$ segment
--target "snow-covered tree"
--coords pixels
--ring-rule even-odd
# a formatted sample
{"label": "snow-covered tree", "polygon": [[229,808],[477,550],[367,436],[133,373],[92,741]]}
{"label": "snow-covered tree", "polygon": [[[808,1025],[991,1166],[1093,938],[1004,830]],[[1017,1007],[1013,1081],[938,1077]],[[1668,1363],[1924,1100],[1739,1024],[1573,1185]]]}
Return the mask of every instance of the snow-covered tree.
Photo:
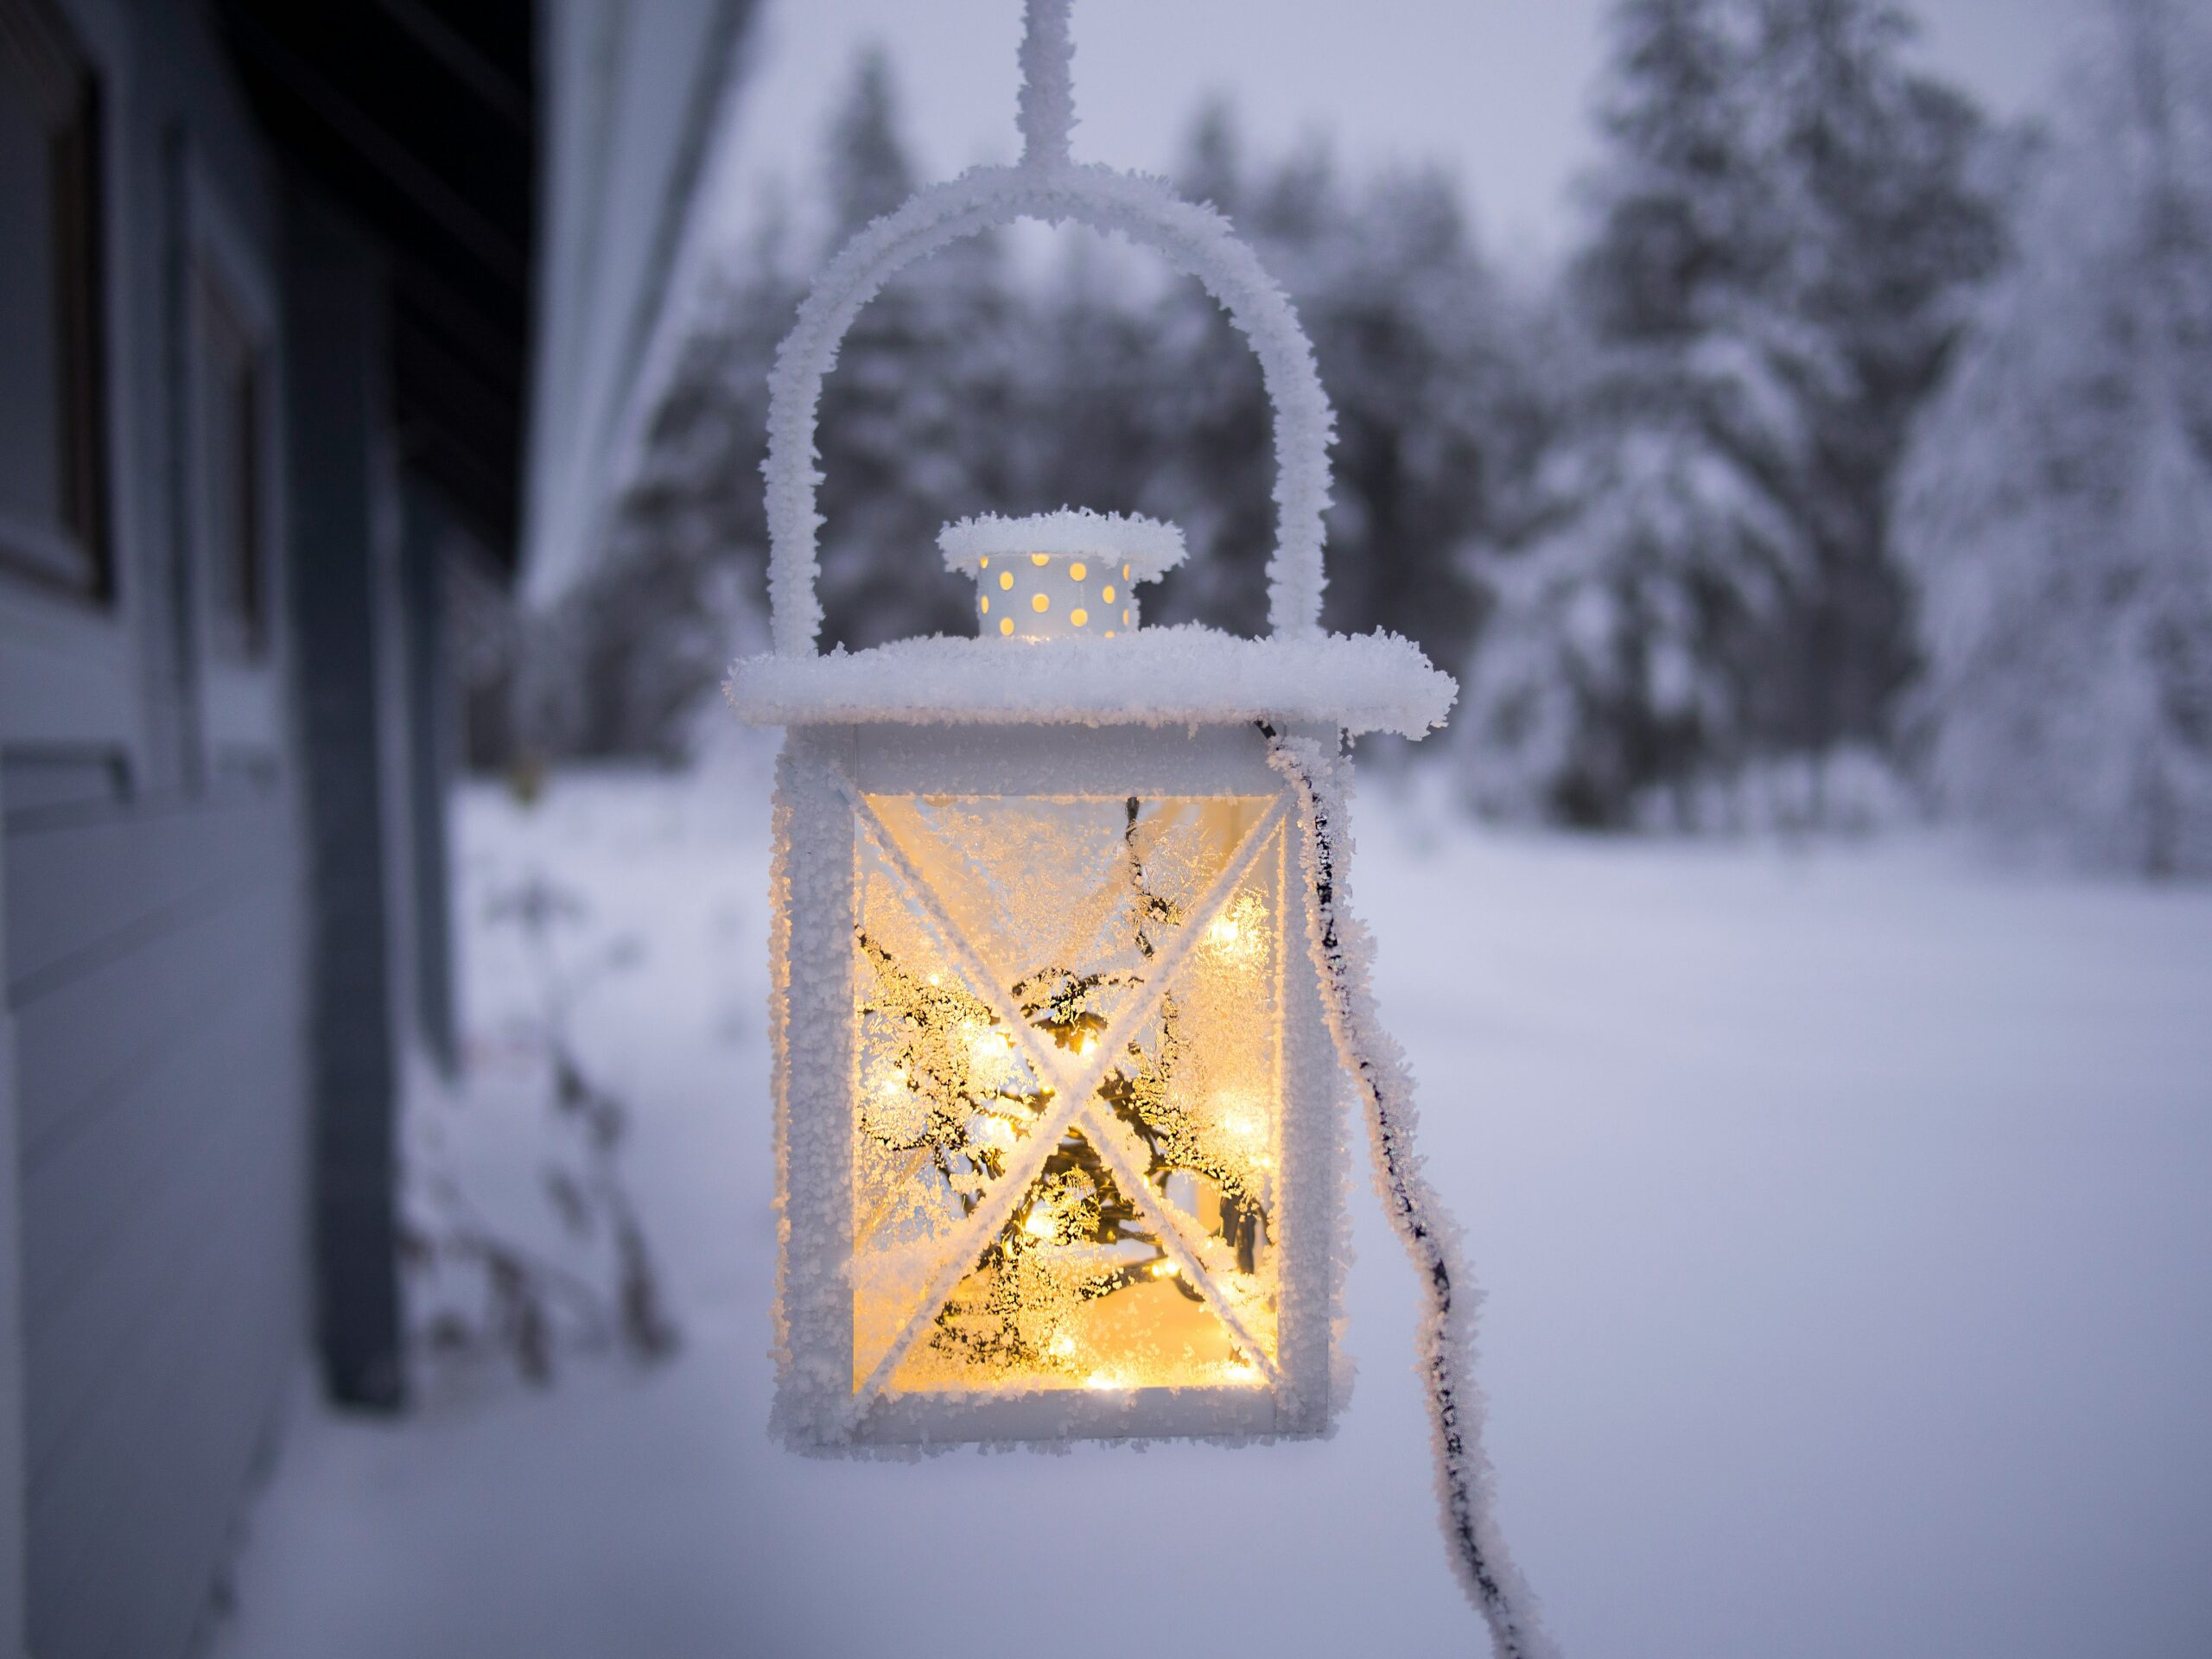
{"label": "snow-covered tree", "polygon": [[1993,270],[2002,245],[1999,214],[1986,182],[1992,148],[1980,115],[1959,92],[1910,67],[1911,27],[1901,11],[1871,0],[1772,0],[1760,8],[1749,141],[1767,174],[1771,303],[1818,346],[1818,372],[1794,378],[1805,419],[1804,449],[1782,491],[1813,563],[1766,672],[1780,700],[1768,713],[1778,743],[1819,757],[1839,741],[1882,740],[1891,700],[1911,667],[1903,582],[1889,543],[1891,486],[1912,416],[1937,379],[1970,291]]}
{"label": "snow-covered tree", "polygon": [[1993,257],[1993,223],[1971,179],[1980,126],[1961,99],[1909,71],[1901,54],[1908,33],[1894,11],[1864,0],[1625,0],[1614,12],[1611,63],[1599,110],[1606,156],[1586,187],[1595,228],[1569,276],[1568,300],[1588,339],[1562,439],[1542,465],[1539,532],[1485,568],[1497,605],[1469,673],[1465,735],[1471,791],[1485,808],[1601,825],[1627,822],[1651,791],[1730,774],[1755,756],[1877,734],[1897,668],[1885,505],[1900,429],[1933,377],[1951,331],[1957,293]]}
{"label": "snow-covered tree", "polygon": [[1900,547],[1918,585],[1929,774],[1944,802],[1957,812],[2011,833],[2057,841],[2092,861],[2152,874],[2212,871],[2212,21],[2179,0],[2112,0],[2080,62],[2018,222],[2016,258],[1980,304],[1945,386],[1917,428],[1900,493]]}
{"label": "snow-covered tree", "polygon": [[1592,339],[1573,370],[1577,388],[1566,433],[1542,467],[1543,528],[1486,570],[1496,605],[1468,674],[1460,734],[1472,797],[1484,810],[1600,825],[1625,822],[1642,791],[1743,758],[1758,724],[1751,678],[1761,634],[1777,624],[1793,583],[1810,569],[1807,537],[1785,507],[1808,447],[1802,386],[1830,365],[1774,298],[1783,252],[1768,179],[1748,147],[1759,41],[1754,12],[1738,0],[1630,0],[1614,16],[1613,73],[1601,111],[1609,160],[1591,182],[1598,232],[1571,274],[1574,297]]}

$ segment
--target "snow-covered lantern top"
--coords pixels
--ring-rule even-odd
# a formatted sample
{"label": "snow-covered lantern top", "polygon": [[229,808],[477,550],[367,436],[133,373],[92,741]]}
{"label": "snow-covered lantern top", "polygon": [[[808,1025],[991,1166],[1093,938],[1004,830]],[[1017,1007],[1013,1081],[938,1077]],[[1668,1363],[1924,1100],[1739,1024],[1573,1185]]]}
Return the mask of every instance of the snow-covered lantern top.
{"label": "snow-covered lantern top", "polygon": [[1154,580],[1182,560],[1185,547],[1176,526],[1139,517],[1065,510],[1014,519],[987,514],[944,527],[938,538],[948,568],[976,580],[980,630],[984,636],[1032,641],[1076,635],[1114,639],[1140,626],[1136,584]]}
{"label": "snow-covered lantern top", "polygon": [[[1405,1141],[1410,1082],[1370,1023],[1361,929],[1344,913],[1343,759],[1346,735],[1380,729],[1418,739],[1444,718],[1455,687],[1403,638],[1326,635],[1319,624],[1332,415],[1293,309],[1224,219],[1156,181],[1070,162],[1066,0],[1029,0],[1020,164],[970,170],[863,229],[823,272],[780,353],[772,386],[768,474],[772,651],[734,665],[728,695],[746,720],[787,728],[775,796],[772,1008],[782,1226],[775,1427],[808,1452],[1088,1437],[1313,1435],[1327,1430],[1349,1382],[1334,1345],[1342,1252],[1342,1085],[1356,1076],[1368,1105],[1394,1220],[1421,1266],[1431,1312],[1424,1339],[1452,1558],[1508,1654],[1540,1652],[1487,1520],[1472,1395],[1462,1388],[1469,1295]],[[895,271],[957,239],[1022,217],[1121,232],[1204,283],[1258,354],[1273,408],[1279,539],[1268,567],[1270,633],[1249,639],[1195,626],[1141,628],[1132,589],[1183,556],[1172,526],[1085,512],[966,521],[941,537],[948,563],[977,579],[977,632],[820,655],[814,429],[823,378],[858,310]]]}

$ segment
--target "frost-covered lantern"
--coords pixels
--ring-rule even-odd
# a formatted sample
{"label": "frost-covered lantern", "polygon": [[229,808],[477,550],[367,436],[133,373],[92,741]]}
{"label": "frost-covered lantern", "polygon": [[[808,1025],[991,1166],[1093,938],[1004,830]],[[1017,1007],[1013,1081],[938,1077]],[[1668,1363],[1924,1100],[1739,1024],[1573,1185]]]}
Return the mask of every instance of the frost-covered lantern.
{"label": "frost-covered lantern", "polygon": [[[1344,739],[1363,730],[1421,737],[1446,713],[1454,687],[1402,638],[1325,635],[1319,626],[1331,414],[1294,312],[1224,219],[1151,180],[1070,162],[1066,0],[1031,0],[1022,53],[1024,159],[925,191],[854,238],[808,296],[772,378],[768,467],[772,652],[735,665],[728,690],[746,719],[786,728],[774,806],[772,1021],[782,1227],[776,1428],[809,1452],[1085,1436],[1300,1436],[1325,1431],[1345,1394],[1336,1345],[1342,1243],[1343,1090],[1357,1084],[1389,1216],[1423,1277],[1421,1347],[1451,1558],[1504,1656],[1547,1653],[1491,1526],[1467,1368],[1470,1294],[1453,1238],[1411,1152],[1411,1079],[1374,1018],[1364,933],[1345,908]],[[1089,511],[968,520],[943,532],[943,555],[975,583],[975,632],[820,655],[814,429],[823,379],[857,311],[899,269],[957,239],[1022,217],[1119,232],[1204,283],[1258,355],[1273,410],[1278,522],[1264,639],[1142,624],[1138,591],[1185,555],[1173,526]]]}
{"label": "frost-covered lantern", "polygon": [[[775,810],[775,1042],[784,1217],[778,1425],[805,1447],[1078,1436],[1310,1434],[1325,1429],[1344,1391],[1333,1339],[1342,1244],[1340,1077],[1313,955],[1313,836],[1281,747],[1294,740],[1328,769],[1350,731],[1426,732],[1447,709],[1452,686],[1403,639],[1326,636],[1318,626],[1330,418],[1307,345],[1287,302],[1221,219],[1154,181],[1067,162],[1065,103],[1041,91],[1033,16],[1022,164],[972,172],[865,229],[824,273],[782,353],[772,393],[770,494],[774,651],[734,670],[732,698],[748,719],[787,728]],[[896,270],[955,238],[1023,216],[1120,232],[1203,280],[1256,349],[1274,406],[1280,542],[1268,569],[1272,632],[1255,640],[1197,626],[1144,628],[1138,591],[1185,555],[1172,525],[1087,511],[963,522],[940,537],[947,563],[975,582],[975,637],[915,639],[858,652],[818,655],[813,426],[823,378],[859,307]]]}

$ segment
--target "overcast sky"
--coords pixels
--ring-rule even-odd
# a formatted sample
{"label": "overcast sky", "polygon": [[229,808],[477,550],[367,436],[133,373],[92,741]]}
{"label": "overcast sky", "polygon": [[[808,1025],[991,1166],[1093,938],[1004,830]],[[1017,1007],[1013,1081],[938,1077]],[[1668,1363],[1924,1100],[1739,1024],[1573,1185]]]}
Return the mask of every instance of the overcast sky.
{"label": "overcast sky", "polygon": [[[1568,183],[1594,152],[1588,114],[1610,0],[1079,0],[1075,10],[1077,157],[1156,172],[1168,168],[1192,109],[1210,92],[1226,92],[1262,150],[1272,154],[1308,135],[1325,132],[1352,163],[1434,157],[1454,167],[1465,182],[1481,234],[1494,251],[1524,269],[1554,258],[1576,230]],[[809,182],[824,124],[863,43],[881,41],[895,64],[907,133],[925,181],[944,177],[975,162],[1012,160],[1020,0],[766,0],[718,191],[724,226],[750,219],[768,176]],[[1919,0],[1923,56],[2005,118],[2041,105],[2057,66],[2068,22],[2087,0]]]}

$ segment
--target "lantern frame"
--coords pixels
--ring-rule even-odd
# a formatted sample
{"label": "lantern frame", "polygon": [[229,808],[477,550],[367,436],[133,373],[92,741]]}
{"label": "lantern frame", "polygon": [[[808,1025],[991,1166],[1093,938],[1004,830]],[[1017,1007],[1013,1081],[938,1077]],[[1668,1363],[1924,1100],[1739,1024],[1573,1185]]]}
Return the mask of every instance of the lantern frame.
{"label": "lantern frame", "polygon": [[[1343,1090],[1313,976],[1304,969],[1301,833],[1294,799],[1252,727],[1217,725],[1175,733],[1135,728],[917,728],[876,724],[793,730],[777,774],[777,889],[791,898],[779,910],[772,942],[784,1249],[779,1277],[778,1429],[795,1446],[821,1451],[949,1442],[1097,1438],[1300,1436],[1323,1433],[1349,1390],[1350,1370],[1335,1344],[1344,1255]],[[1280,998],[1274,1116],[1279,1182],[1271,1211],[1275,1325],[1266,1377],[1255,1386],[1013,1387],[987,1391],[894,1391],[855,1372],[854,1160],[863,1088],[857,1052],[855,934],[860,856],[871,835],[869,798],[909,796],[1066,799],[1068,796],[1265,799],[1265,817],[1245,837],[1267,870]],[[942,1248],[956,1274],[967,1267],[965,1235]],[[1086,1135],[1096,1094],[1069,1109]]]}

